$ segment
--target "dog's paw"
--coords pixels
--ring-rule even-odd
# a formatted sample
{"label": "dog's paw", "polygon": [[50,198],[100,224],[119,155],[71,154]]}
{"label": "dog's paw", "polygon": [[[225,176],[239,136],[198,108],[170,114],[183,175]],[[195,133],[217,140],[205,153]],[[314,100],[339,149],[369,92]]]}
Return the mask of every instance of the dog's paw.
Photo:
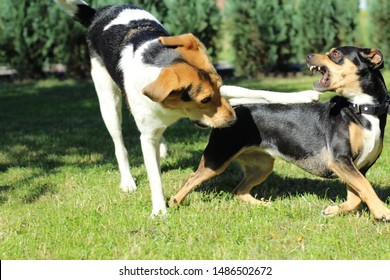
{"label": "dog's paw", "polygon": [[168,216],[168,212],[167,212],[166,208],[162,209],[157,209],[155,210],[154,208],[150,216],[151,219],[159,217],[166,217]]}
{"label": "dog's paw", "polygon": [[390,222],[390,210],[386,209],[386,210],[382,212],[384,213],[375,213],[374,216],[376,220],[379,220],[385,222]]}
{"label": "dog's paw", "polygon": [[160,143],[160,158],[166,158],[168,155],[168,149],[166,143],[162,143],[164,142]]}
{"label": "dog's paw", "polygon": [[264,200],[263,198],[259,199],[255,198],[250,194],[249,193],[246,193],[242,194],[235,194],[235,197],[240,200],[246,203],[256,206],[269,206],[273,203],[272,202],[268,200]]}
{"label": "dog's paw", "polygon": [[317,91],[311,90],[305,90],[307,91],[302,91],[301,94],[303,94],[305,96],[306,100],[307,103],[316,102],[319,100],[321,93]]}
{"label": "dog's paw", "polygon": [[136,184],[133,178],[129,179],[131,180],[122,181],[120,187],[122,191],[127,192],[132,192],[136,191],[137,187],[136,188]]}
{"label": "dog's paw", "polygon": [[172,208],[172,207],[176,207],[179,206],[180,202],[178,202],[177,198],[174,196],[172,196],[169,201],[168,204],[168,206]]}
{"label": "dog's paw", "polygon": [[340,207],[337,205],[330,205],[326,207],[321,211],[321,214],[326,217],[332,217],[340,213]]}

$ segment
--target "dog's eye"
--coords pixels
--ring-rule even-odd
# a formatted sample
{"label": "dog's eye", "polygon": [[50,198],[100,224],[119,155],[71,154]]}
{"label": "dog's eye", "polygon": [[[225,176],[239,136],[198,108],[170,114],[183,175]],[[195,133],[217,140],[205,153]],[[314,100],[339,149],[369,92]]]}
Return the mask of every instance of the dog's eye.
{"label": "dog's eye", "polygon": [[211,97],[207,97],[201,100],[202,105],[203,104],[209,103],[212,99]]}
{"label": "dog's eye", "polygon": [[341,55],[341,53],[339,51],[335,50],[332,52],[332,56],[335,58],[339,58]]}

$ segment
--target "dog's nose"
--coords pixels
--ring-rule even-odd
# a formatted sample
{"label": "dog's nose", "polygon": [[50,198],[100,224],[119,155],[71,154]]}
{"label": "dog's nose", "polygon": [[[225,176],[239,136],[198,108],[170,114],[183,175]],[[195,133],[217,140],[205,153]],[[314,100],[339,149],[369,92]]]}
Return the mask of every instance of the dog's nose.
{"label": "dog's nose", "polygon": [[314,54],[310,54],[306,56],[307,61],[308,60],[311,60],[313,58]]}

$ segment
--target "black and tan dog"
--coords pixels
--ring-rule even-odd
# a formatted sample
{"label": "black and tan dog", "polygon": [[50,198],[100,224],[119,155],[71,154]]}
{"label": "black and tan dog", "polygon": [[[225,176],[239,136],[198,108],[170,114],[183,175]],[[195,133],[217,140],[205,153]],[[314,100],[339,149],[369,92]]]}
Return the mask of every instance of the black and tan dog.
{"label": "black and tan dog", "polygon": [[237,106],[235,109],[238,121],[232,126],[227,128],[213,130],[197,171],[188,178],[185,184],[170,201],[178,205],[192,189],[204,181],[223,172],[232,160],[238,160],[245,173],[244,178],[234,190],[235,195],[241,200],[258,205],[264,203],[254,198],[249,192],[253,187],[262,183],[269,176],[273,169],[274,159],[278,157],[295,164],[313,174],[327,178],[338,177],[347,183],[347,200],[339,205],[330,205],[323,210],[323,215],[332,216],[340,213],[356,210],[362,201],[366,203],[376,219],[390,221],[390,211],[378,197],[365,175],[381,154],[389,102],[389,98],[384,80],[379,70],[383,65],[383,55],[378,49],[363,49],[355,47],[338,47],[323,55],[319,54],[311,54],[307,56],[307,64],[311,71],[317,70],[323,74],[322,78],[313,85],[317,91],[335,91],[340,95],[333,98],[330,102],[311,104],[257,104]]}

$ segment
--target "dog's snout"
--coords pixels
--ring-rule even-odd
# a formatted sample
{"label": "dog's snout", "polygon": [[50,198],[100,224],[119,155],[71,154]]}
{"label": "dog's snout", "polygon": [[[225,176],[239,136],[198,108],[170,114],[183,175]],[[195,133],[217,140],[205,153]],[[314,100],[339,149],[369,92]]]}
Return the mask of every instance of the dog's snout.
{"label": "dog's snout", "polygon": [[307,61],[310,61],[314,56],[314,54],[308,54],[306,57]]}

